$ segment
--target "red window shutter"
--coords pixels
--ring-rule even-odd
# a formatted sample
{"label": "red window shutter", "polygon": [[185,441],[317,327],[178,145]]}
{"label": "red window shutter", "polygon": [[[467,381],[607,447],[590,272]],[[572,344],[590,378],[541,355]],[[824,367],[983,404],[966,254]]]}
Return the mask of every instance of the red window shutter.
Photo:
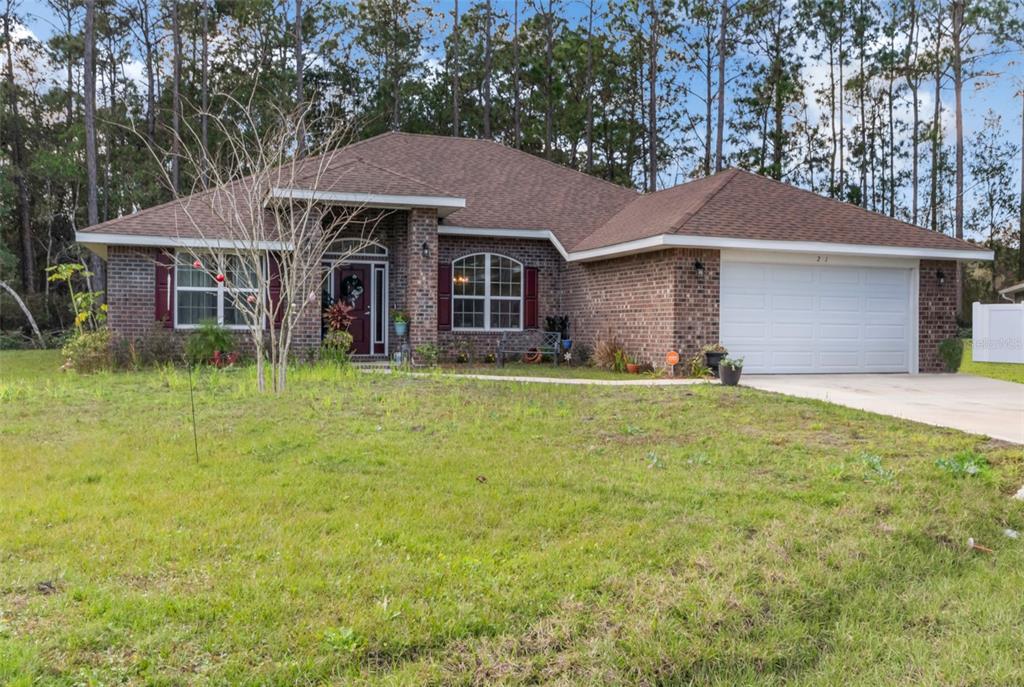
{"label": "red window shutter", "polygon": [[529,329],[536,329],[538,326],[538,269],[534,267],[526,267],[525,273],[524,324],[524,328]]}
{"label": "red window shutter", "polygon": [[450,330],[452,325],[451,311],[452,301],[452,269],[450,264],[439,263],[438,268],[438,285],[437,289],[438,309],[437,322],[438,330],[443,331]]}
{"label": "red window shutter", "polygon": [[174,255],[163,252],[157,254],[155,270],[155,320],[164,323],[165,328],[174,328],[174,280],[175,276]]}
{"label": "red window shutter", "polygon": [[[268,278],[269,304],[270,312],[274,318],[275,328],[281,325],[284,317],[285,306],[281,302],[281,272],[280,261],[276,253],[268,253]],[[269,321],[266,326],[269,330]]]}

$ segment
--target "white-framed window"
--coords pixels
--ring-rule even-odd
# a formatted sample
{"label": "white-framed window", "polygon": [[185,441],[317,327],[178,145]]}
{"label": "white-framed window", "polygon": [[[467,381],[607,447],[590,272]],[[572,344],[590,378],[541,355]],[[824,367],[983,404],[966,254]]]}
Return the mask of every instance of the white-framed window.
{"label": "white-framed window", "polygon": [[[189,253],[178,252],[175,261],[175,328],[190,329],[198,327],[204,321],[211,320],[230,329],[244,329],[249,325],[238,305],[250,296],[258,293],[258,276],[251,262],[236,254],[224,253],[204,255],[199,258],[203,264],[203,268],[195,268],[193,264],[196,258]],[[225,282],[217,282],[210,272],[225,274]]]}
{"label": "white-framed window", "polygon": [[481,253],[462,257],[452,262],[452,327],[457,330],[522,330],[524,269],[522,263],[504,256],[488,253]]}

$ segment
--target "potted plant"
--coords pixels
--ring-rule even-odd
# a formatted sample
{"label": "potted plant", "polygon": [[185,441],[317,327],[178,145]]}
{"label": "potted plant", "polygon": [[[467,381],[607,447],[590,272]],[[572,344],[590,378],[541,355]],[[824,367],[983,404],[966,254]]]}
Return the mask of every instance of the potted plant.
{"label": "potted plant", "polygon": [[626,356],[626,371],[630,374],[637,374],[639,371],[639,364],[635,356]]}
{"label": "potted plant", "polygon": [[702,349],[707,367],[717,376],[719,372],[720,361],[728,355],[728,350],[720,343],[706,344]]}
{"label": "potted plant", "polygon": [[409,318],[407,313],[398,309],[394,309],[391,311],[391,315],[393,322],[396,335],[400,337],[404,337],[408,330],[408,324]]}
{"label": "potted plant", "polygon": [[727,357],[721,360],[719,368],[719,374],[722,385],[731,386],[737,386],[741,375],[743,364],[743,358],[729,358]]}

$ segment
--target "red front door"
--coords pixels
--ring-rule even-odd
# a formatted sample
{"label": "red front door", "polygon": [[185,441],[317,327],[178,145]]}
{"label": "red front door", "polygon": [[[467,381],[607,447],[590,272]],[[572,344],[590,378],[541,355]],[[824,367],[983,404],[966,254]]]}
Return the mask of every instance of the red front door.
{"label": "red front door", "polygon": [[371,275],[369,265],[345,265],[336,269],[336,285],[335,292],[337,300],[343,300],[351,305],[353,321],[348,331],[353,335],[352,353],[366,355],[370,353],[372,337],[370,308],[371,300]]}

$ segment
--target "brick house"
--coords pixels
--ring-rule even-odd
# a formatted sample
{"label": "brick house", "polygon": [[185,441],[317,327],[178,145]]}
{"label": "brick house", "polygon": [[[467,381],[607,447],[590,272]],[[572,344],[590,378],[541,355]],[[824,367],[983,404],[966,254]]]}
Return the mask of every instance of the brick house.
{"label": "brick house", "polygon": [[[601,339],[614,339],[642,360],[658,364],[670,349],[689,357],[703,345],[721,340],[734,355],[745,356],[747,372],[932,372],[941,370],[937,342],[955,335],[958,261],[993,259],[991,251],[735,168],[652,194],[641,194],[490,141],[387,132],[334,153],[322,188],[274,189],[274,193],[331,207],[356,204],[386,213],[375,227],[371,245],[341,264],[331,264],[321,298],[346,298],[356,304],[355,355],[387,356],[401,345],[388,314],[392,308],[408,312],[410,345],[435,343],[446,352],[469,346],[479,355],[493,351],[500,336],[530,338],[548,315],[568,315],[574,342],[592,347]],[[108,260],[109,325],[117,336],[138,337],[157,321],[184,333],[207,317],[238,327],[222,289],[198,279],[176,253],[186,246],[230,256],[234,238],[219,234],[215,221],[199,235],[180,217],[183,199],[79,231],[76,239]],[[298,349],[319,345],[319,306],[295,334]],[[268,242],[268,254],[290,248]]]}

